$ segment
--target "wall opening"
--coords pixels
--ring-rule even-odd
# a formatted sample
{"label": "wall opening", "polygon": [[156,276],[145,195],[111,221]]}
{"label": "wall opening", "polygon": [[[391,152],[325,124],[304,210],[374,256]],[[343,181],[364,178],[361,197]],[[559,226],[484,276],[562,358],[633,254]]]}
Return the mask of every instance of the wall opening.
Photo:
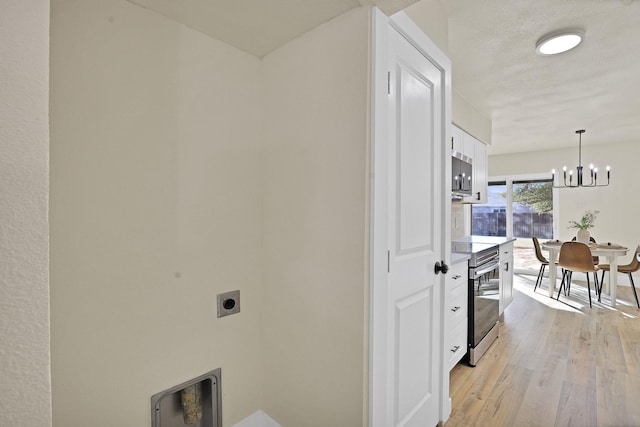
{"label": "wall opening", "polygon": [[221,368],[215,370],[156,394],[151,397],[152,427],[222,427],[221,402]]}

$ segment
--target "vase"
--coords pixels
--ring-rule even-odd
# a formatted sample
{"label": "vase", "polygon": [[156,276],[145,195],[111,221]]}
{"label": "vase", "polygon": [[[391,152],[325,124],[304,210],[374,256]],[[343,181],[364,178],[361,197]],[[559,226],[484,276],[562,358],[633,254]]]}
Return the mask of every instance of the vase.
{"label": "vase", "polygon": [[589,229],[579,229],[577,233],[576,239],[577,241],[582,243],[589,244],[590,240],[590,234],[588,230]]}

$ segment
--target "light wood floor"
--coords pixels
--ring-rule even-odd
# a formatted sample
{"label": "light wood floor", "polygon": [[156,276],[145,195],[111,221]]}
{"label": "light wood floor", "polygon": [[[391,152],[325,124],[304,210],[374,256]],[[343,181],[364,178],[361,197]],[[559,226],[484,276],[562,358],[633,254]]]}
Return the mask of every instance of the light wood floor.
{"label": "light wood floor", "polygon": [[618,287],[618,305],[615,310],[610,307],[608,298],[603,294],[602,304],[594,302],[593,308],[589,308],[585,287],[574,280],[570,297],[561,296],[559,302],[549,298],[545,278],[544,289],[533,292],[535,277],[516,275],[514,280],[516,289],[514,302],[505,311],[499,337],[475,368],[460,364],[452,370],[450,390],[453,408],[452,413],[444,427],[468,426],[640,426],[640,313],[629,287]]}

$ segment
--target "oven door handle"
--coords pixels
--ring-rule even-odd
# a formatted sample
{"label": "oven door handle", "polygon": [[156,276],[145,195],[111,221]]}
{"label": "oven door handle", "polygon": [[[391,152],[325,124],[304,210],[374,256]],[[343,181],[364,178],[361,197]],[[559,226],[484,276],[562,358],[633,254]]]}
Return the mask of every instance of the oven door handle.
{"label": "oven door handle", "polygon": [[481,270],[473,269],[473,279],[475,279],[487,273],[499,268],[499,260],[492,262],[487,266],[483,266]]}

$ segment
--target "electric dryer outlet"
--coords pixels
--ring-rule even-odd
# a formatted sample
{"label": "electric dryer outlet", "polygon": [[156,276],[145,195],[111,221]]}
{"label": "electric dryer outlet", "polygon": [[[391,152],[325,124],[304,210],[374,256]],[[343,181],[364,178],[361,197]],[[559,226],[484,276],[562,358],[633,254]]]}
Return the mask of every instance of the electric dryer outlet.
{"label": "electric dryer outlet", "polygon": [[217,295],[217,316],[218,318],[241,312],[240,311],[240,290],[236,290],[232,291],[226,292]]}

